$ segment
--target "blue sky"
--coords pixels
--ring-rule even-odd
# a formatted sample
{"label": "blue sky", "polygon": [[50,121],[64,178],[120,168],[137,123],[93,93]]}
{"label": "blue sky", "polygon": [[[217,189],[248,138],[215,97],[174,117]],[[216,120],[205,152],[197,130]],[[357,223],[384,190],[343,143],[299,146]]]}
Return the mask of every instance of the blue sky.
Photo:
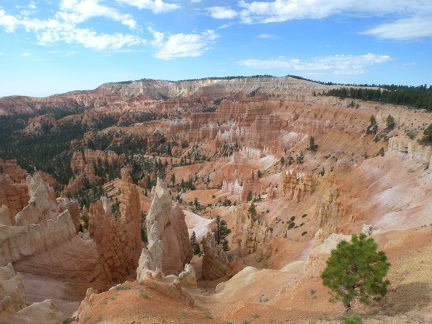
{"label": "blue sky", "polygon": [[160,0],[35,0],[29,1],[1,0],[0,5],[0,96],[15,95],[46,96],[67,91],[93,89],[105,82],[133,80],[145,78],[172,80],[227,76],[267,74],[276,76],[297,75],[315,80],[350,83],[421,85],[432,84],[432,0],[289,0],[260,1]]}

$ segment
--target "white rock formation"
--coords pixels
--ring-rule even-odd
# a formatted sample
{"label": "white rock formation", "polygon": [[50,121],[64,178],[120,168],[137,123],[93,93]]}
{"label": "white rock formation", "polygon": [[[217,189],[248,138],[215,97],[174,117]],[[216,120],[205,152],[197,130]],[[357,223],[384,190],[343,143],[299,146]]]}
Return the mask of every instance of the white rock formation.
{"label": "white rock formation", "polygon": [[149,276],[159,276],[160,272],[165,275],[174,274],[178,275],[183,269],[184,265],[190,261],[192,257],[192,248],[190,244],[188,231],[184,214],[179,206],[172,208],[172,199],[166,184],[158,178],[156,186],[152,190],[152,195],[153,199],[146,221],[148,244],[142,251],[137,271],[137,281]]}

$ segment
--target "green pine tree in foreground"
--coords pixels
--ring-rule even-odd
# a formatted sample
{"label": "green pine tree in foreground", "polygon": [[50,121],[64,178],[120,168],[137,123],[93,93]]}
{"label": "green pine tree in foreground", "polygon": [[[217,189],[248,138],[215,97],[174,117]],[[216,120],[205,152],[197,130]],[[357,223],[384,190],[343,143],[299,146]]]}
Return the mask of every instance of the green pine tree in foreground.
{"label": "green pine tree in foreground", "polygon": [[332,297],[329,301],[341,301],[345,308],[345,313],[352,309],[352,303],[356,300],[363,304],[370,305],[373,301],[378,300],[387,294],[387,287],[390,283],[385,277],[389,269],[390,265],[384,252],[377,250],[377,245],[372,238],[368,238],[363,234],[352,236],[351,242],[341,241],[332,252],[328,260],[326,269],[322,272],[321,277],[323,281],[323,285],[329,288]]}

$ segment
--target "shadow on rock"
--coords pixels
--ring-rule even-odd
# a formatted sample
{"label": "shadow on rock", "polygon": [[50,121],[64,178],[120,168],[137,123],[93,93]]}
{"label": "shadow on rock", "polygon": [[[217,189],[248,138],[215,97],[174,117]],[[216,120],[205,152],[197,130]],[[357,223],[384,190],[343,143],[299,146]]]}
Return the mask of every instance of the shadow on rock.
{"label": "shadow on rock", "polygon": [[429,284],[422,282],[412,282],[414,283],[401,284],[397,286],[394,290],[389,292],[386,298],[385,303],[385,307],[383,313],[390,315],[393,315],[405,313],[412,311],[419,311],[428,306],[431,302],[431,287]]}

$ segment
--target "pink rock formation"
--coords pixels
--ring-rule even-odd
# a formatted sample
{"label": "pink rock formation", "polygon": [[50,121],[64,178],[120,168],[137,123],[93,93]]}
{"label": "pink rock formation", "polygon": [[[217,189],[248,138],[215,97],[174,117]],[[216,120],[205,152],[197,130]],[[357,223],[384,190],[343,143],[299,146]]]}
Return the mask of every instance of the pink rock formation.
{"label": "pink rock formation", "polygon": [[223,277],[228,274],[229,269],[229,263],[227,255],[223,249],[222,245],[217,245],[212,233],[208,233],[202,240],[203,252],[204,256],[202,262],[202,276],[203,280],[210,280],[217,279]]}
{"label": "pink rock formation", "polygon": [[87,149],[83,152],[79,151],[74,151],[71,161],[70,167],[76,177],[71,178],[67,186],[63,191],[63,195],[72,194],[76,192],[82,185],[84,178],[88,179],[89,183],[94,183],[98,177],[95,174],[95,167],[103,165],[111,165],[115,163],[121,165],[125,162],[126,158],[124,155],[118,155],[111,151],[105,152],[97,150],[96,151]]}
{"label": "pink rock formation", "polygon": [[304,174],[293,170],[289,170],[281,173],[279,183],[279,192],[280,196],[288,200],[294,200],[295,202],[299,202],[304,199],[307,195],[311,195],[315,190],[317,183],[318,179],[316,175],[308,173]]}
{"label": "pink rock formation", "polygon": [[3,205],[3,211],[2,224],[7,225],[15,225],[15,215],[28,204],[29,196],[27,187],[25,180],[27,173],[16,165],[16,161],[14,160],[10,161],[0,160],[0,206]]}
{"label": "pink rock formation", "polygon": [[[142,247],[141,236],[141,218],[139,196],[136,186],[126,181],[122,181],[121,194],[119,198],[120,204],[120,215],[117,216],[112,214],[110,205],[106,197],[91,205],[88,215],[89,217],[89,234],[96,244],[103,268],[105,271],[109,282],[119,282],[123,281],[129,276],[135,276],[135,272]],[[127,175],[122,178],[127,181]]]}

